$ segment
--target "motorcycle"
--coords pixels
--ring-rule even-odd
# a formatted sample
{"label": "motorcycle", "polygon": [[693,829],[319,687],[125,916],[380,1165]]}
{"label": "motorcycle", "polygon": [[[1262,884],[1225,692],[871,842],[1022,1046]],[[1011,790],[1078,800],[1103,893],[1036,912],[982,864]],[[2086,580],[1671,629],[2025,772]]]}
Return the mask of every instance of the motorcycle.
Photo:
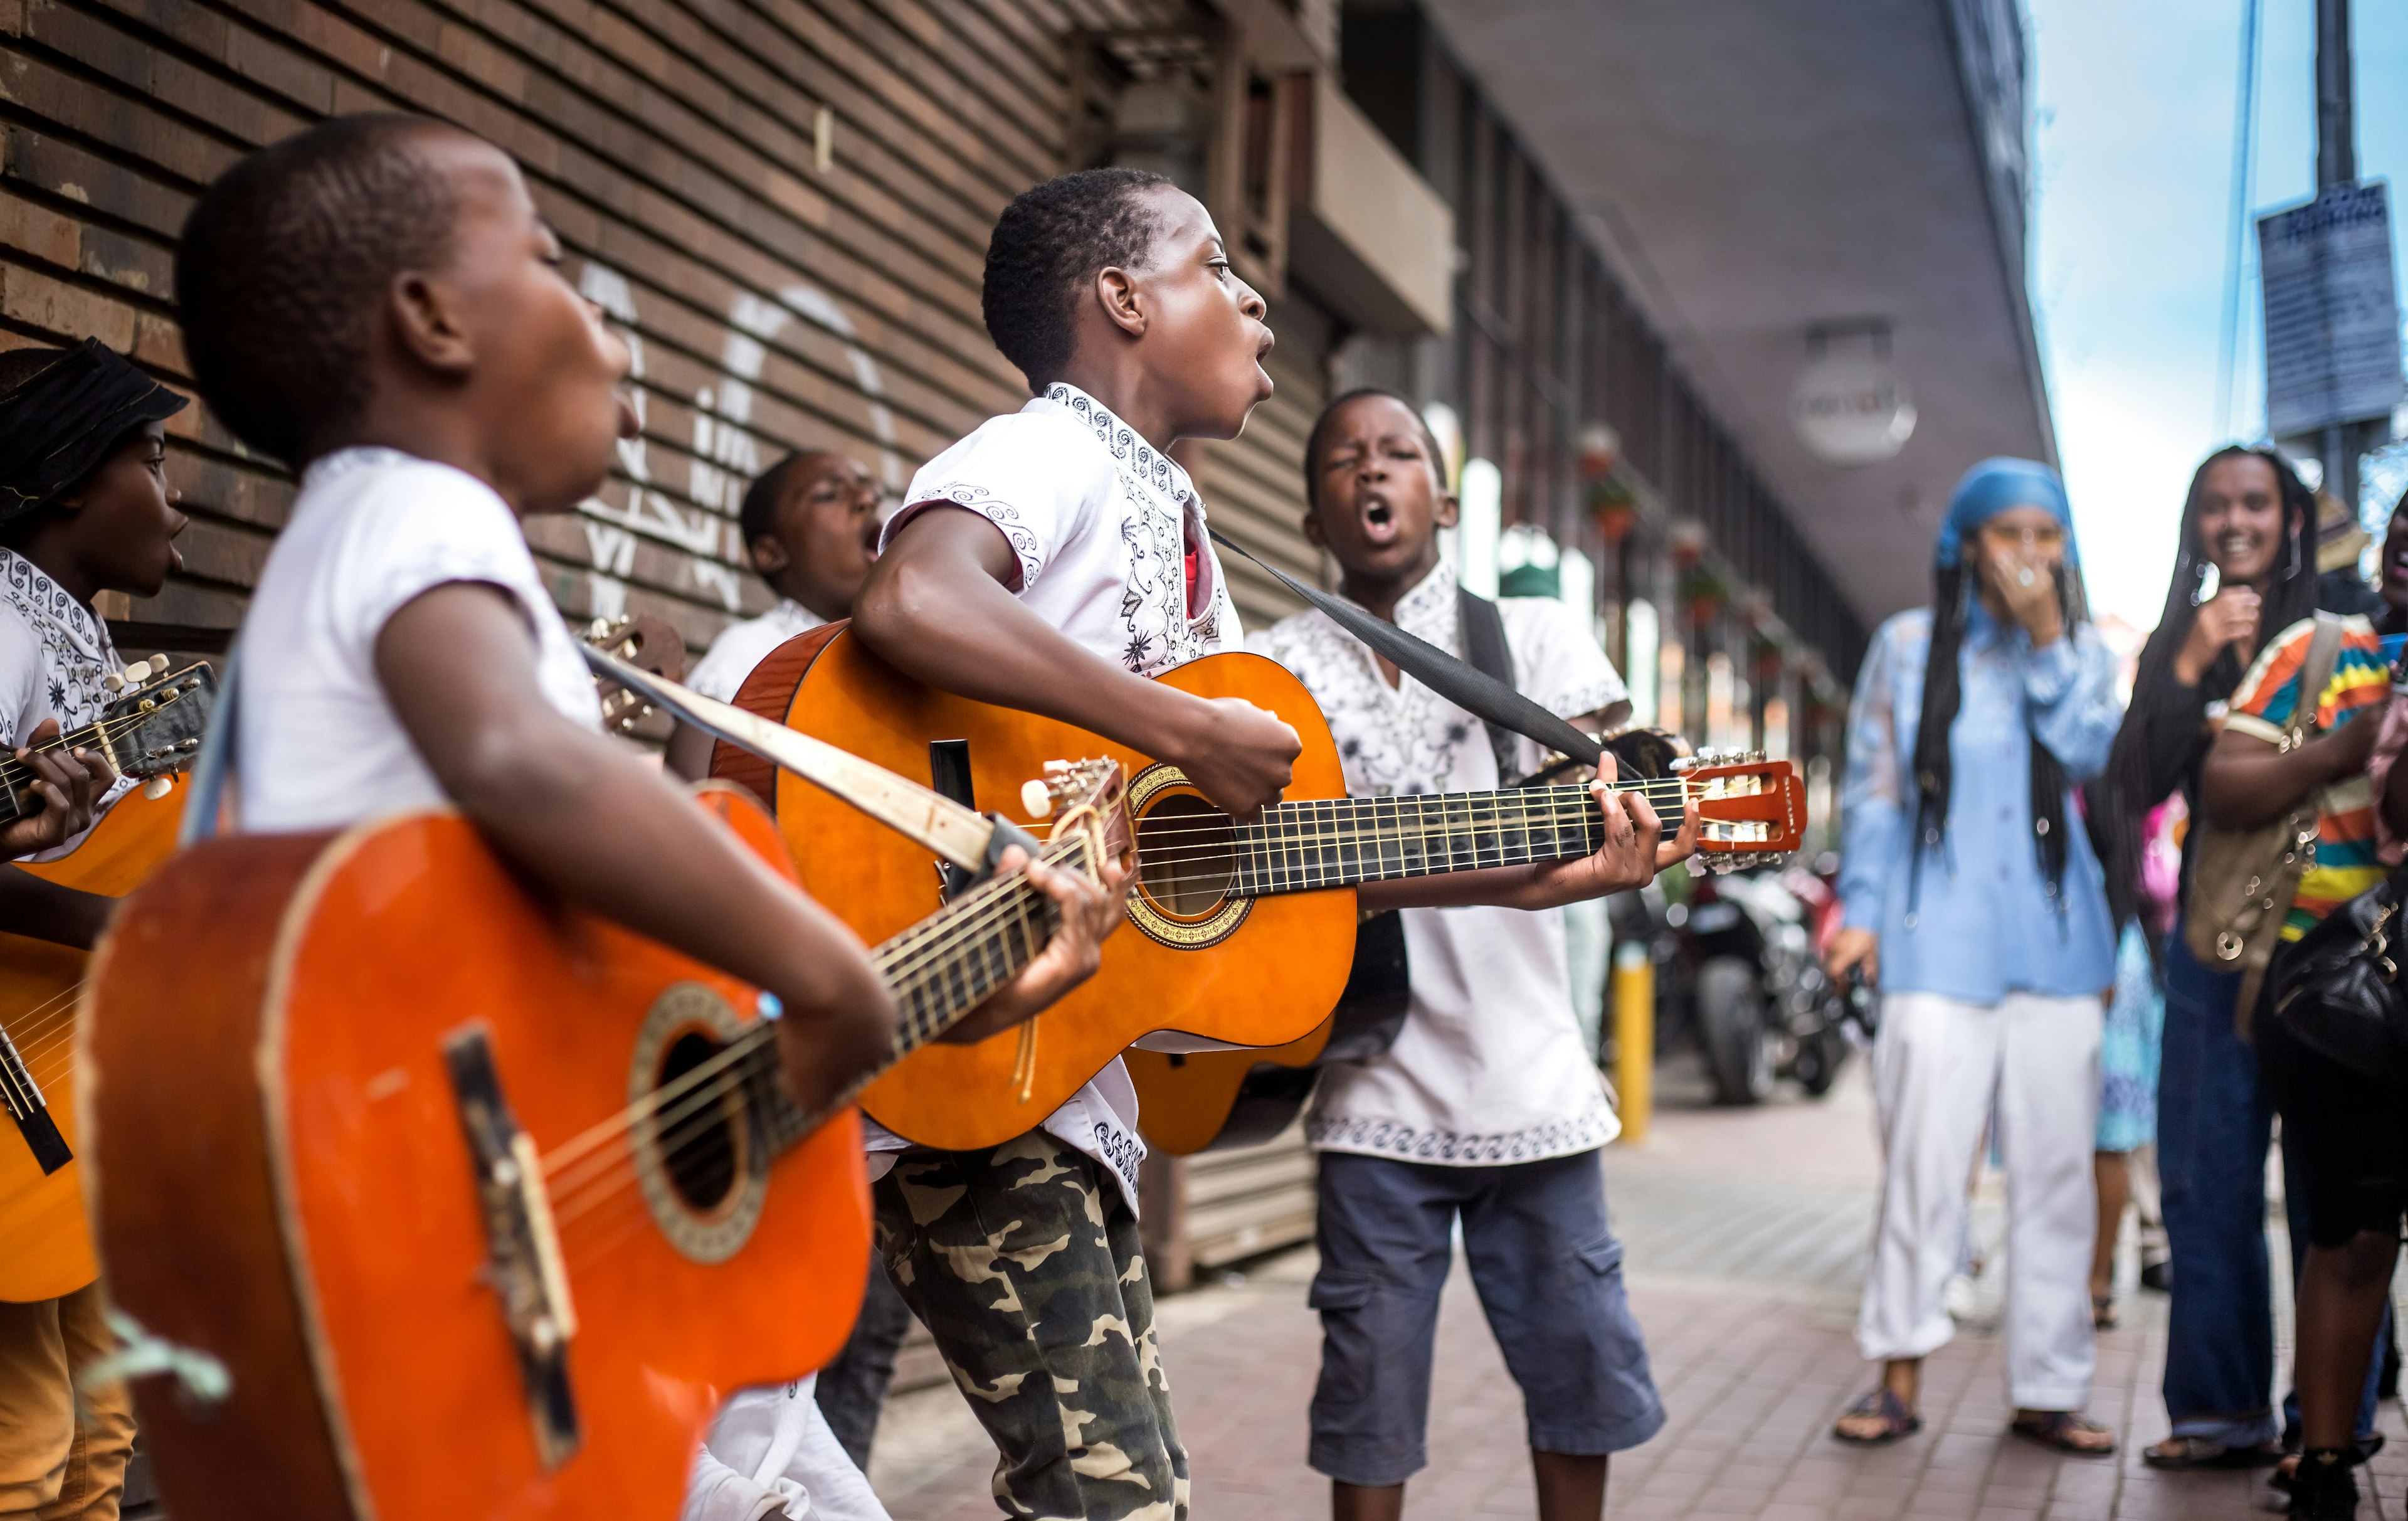
{"label": "motorcycle", "polygon": [[1753,1105],[1768,1098],[1777,1078],[1790,1078],[1816,1098],[1829,1091],[1853,1047],[1848,1032],[1849,999],[1824,973],[1819,954],[1838,918],[1837,894],[1828,876],[1795,865],[1696,879],[1686,903],[1668,904],[1664,917],[1674,937],[1674,957],[1684,973],[1662,984],[1687,997],[1691,1026],[1720,1103]]}

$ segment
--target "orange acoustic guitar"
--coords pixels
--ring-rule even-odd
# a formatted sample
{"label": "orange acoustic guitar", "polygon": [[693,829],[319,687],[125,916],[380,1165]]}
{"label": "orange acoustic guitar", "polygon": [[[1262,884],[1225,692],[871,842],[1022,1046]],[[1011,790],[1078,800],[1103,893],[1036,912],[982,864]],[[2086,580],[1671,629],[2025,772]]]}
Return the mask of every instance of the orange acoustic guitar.
{"label": "orange acoustic guitar", "polygon": [[[1584,855],[1601,847],[1603,821],[1584,785],[1401,797],[1349,799],[1328,727],[1304,686],[1276,662],[1245,653],[1210,655],[1157,678],[1194,696],[1242,697],[1287,721],[1303,743],[1284,801],[1257,821],[1236,825],[1172,768],[1068,725],[933,691],[898,673],[841,629],[800,635],[765,658],[738,692],[737,704],[902,774],[926,774],[957,801],[996,810],[1046,754],[1107,754],[1126,768],[1140,860],[1125,928],[1108,943],[1099,973],[1034,1022],[1035,1044],[1005,1038],[924,1050],[864,1093],[863,1110],[896,1133],[941,1150],[994,1146],[1031,1128],[1132,1042],[1158,1031],[1249,1047],[1277,1047],[1310,1036],[1336,1007],[1354,955],[1356,882]],[[722,743],[713,753],[713,774],[751,785],[771,803],[808,889],[867,938],[909,923],[936,902],[939,880],[924,852],[810,786]],[[1704,768],[1642,786],[1670,819],[1685,805],[1699,808],[1707,850],[1756,852],[1789,837],[1804,817],[1803,787],[1785,762]]]}
{"label": "orange acoustic guitar", "polygon": [[[90,954],[80,949],[0,932],[0,1103],[11,1124],[0,1126],[0,1300],[23,1302],[55,1298],[92,1284],[98,1272],[82,1198],[74,1080],[77,1004]],[[215,674],[201,664],[166,675],[165,656],[129,668],[142,671],[93,725],[61,737],[58,747],[105,750],[116,768],[128,777],[159,778],[191,761],[209,714]],[[174,850],[183,810],[181,790],[150,796],[146,789],[123,796],[70,853],[53,861],[17,863],[22,869],[64,887],[118,897],[132,889]],[[0,766],[0,821],[11,821],[38,806],[16,790],[23,768],[12,759]]]}
{"label": "orange acoustic guitar", "polygon": [[[533,895],[465,821],[447,812],[373,821],[342,832],[208,839],[179,854],[122,906],[96,957],[87,1066],[99,1228],[114,1301],[156,1336],[222,1359],[231,1384],[221,1403],[204,1406],[137,1383],[139,1415],[169,1507],[179,1521],[477,1521],[675,1516],[695,1445],[727,1393],[797,1377],[835,1354],[855,1315],[868,1248],[868,1196],[856,1119],[802,1115],[777,1085],[777,1045],[756,991],[586,912]],[[872,953],[904,1013],[895,1055],[909,1054],[1018,972],[1059,926],[1052,902],[1016,872],[984,882]],[[1066,809],[1042,854],[1062,868],[1092,873],[1127,840],[1116,768],[1073,767],[1058,782]],[[702,801],[774,869],[792,873],[774,825],[737,788],[706,782]]]}
{"label": "orange acoustic guitar", "polygon": [[[80,1189],[72,1073],[78,1000],[89,954],[81,950],[0,931],[0,1094],[24,1144],[0,1139],[0,1301],[27,1301],[53,1298],[91,1284],[98,1271]],[[112,759],[126,775],[150,778],[191,761],[211,713],[215,675],[206,664],[189,667],[162,682],[167,659],[162,654],[136,667],[148,673],[127,688],[92,729],[63,737],[64,746],[110,744]],[[179,790],[161,796],[131,794],[115,804],[75,851],[52,863],[21,863],[24,870],[71,888],[120,897],[142,882],[177,849],[185,796]],[[672,681],[683,670],[684,646],[673,628],[655,618],[640,617],[594,622],[587,639]],[[604,683],[599,689],[606,725],[625,733],[651,710],[633,695]],[[0,799],[0,822],[12,817],[12,796]]]}

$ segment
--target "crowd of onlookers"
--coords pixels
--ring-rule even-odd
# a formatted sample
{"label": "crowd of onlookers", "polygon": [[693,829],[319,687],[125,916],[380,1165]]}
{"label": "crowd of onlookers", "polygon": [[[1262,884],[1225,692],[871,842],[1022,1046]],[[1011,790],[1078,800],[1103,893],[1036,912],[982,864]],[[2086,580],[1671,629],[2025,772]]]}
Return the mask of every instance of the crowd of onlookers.
{"label": "crowd of onlookers", "polygon": [[[2112,1254],[2128,1199],[2142,1204],[2146,1280],[2172,1296],[2164,1391],[2172,1434],[2143,1455],[2160,1470],[2270,1467],[2293,1515],[2337,1519],[2357,1514],[2356,1469],[2382,1443],[2372,1416],[2390,1334],[2388,1295],[2408,1186],[2408,1077],[2386,1028],[2401,1028],[2386,938],[2408,828],[2408,775],[2391,765],[2408,739],[2408,696],[2393,697],[2408,614],[2408,499],[2393,512],[2372,584],[2358,569],[2366,538],[2346,509],[2312,492],[2272,449],[2217,451],[2192,478],[2163,612],[2121,702],[2114,657],[2087,617],[2066,495],[2055,471],[2024,461],[1986,461],[1959,484],[1936,547],[1934,603],[1884,624],[1859,674],[1850,721],[1842,888],[1847,922],[1828,949],[1829,970],[1881,988],[1872,1069],[1886,1168],[1857,1338],[1883,1378],[1835,1427],[1846,1442],[1895,1442],[1917,1430],[1920,1361],[1950,1337],[1949,1287],[1965,1253],[1968,1181],[1986,1143],[2008,1172],[2006,1356],[2017,1434],[2071,1454],[2107,1455],[2116,1436],[2086,1416],[2096,1330],[2115,1323]],[[2290,1397],[2275,1406],[2274,1311],[2266,1226],[2268,1147],[2279,1137],[2298,1316]]]}

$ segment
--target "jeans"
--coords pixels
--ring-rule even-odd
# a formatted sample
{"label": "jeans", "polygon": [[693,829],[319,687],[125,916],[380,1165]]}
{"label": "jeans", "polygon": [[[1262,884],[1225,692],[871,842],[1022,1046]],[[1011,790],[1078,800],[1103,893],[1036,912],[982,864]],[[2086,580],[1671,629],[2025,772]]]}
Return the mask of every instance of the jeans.
{"label": "jeans", "polygon": [[[2173,1433],[2243,1446],[2272,1441],[2282,1430],[2271,1403],[2274,1370],[2272,1304],[2265,1227],[2265,1168],[2273,1115],[2252,1047],[2237,1034],[2233,1009],[2241,976],[2212,971],[2190,954],[2178,924],[2166,949],[2166,1004],[2158,1097],[2157,1142],[2163,1212],[2174,1268],[2163,1393]],[[2295,1283],[2309,1239],[2300,1190],[2286,1176],[2286,1196]],[[2372,1370],[2357,1429],[2363,1435],[2374,1430],[2374,1378]],[[2297,1426],[2296,1400],[2286,1401],[2285,1423]],[[2384,1344],[2378,1340],[2372,1370],[2380,1369]]]}

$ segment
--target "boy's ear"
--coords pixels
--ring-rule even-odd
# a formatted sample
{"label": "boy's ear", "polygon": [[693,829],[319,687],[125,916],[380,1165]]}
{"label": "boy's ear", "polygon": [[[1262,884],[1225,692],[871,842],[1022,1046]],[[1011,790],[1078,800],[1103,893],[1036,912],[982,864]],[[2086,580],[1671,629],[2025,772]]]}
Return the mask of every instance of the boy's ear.
{"label": "boy's ear", "polygon": [[452,292],[437,278],[424,271],[406,271],[394,279],[387,306],[398,346],[410,357],[429,368],[452,377],[465,373],[475,366],[475,346],[467,334]]}
{"label": "boy's ear", "polygon": [[748,554],[755,569],[766,578],[779,574],[792,564],[792,558],[785,545],[775,537],[764,536],[752,539],[748,546]]}
{"label": "boy's ear", "polygon": [[1302,521],[1302,530],[1308,541],[1317,548],[1326,549],[1327,545],[1326,532],[1318,515],[1317,509],[1309,508]]}
{"label": "boy's ear", "polygon": [[1096,278],[1095,292],[1108,320],[1131,337],[1142,337],[1149,324],[1149,318],[1137,279],[1129,270],[1111,265],[1100,271]]}
{"label": "boy's ear", "polygon": [[1437,495],[1433,511],[1433,524],[1440,528],[1450,528],[1458,525],[1460,507],[1458,496],[1452,493],[1442,492]]}

